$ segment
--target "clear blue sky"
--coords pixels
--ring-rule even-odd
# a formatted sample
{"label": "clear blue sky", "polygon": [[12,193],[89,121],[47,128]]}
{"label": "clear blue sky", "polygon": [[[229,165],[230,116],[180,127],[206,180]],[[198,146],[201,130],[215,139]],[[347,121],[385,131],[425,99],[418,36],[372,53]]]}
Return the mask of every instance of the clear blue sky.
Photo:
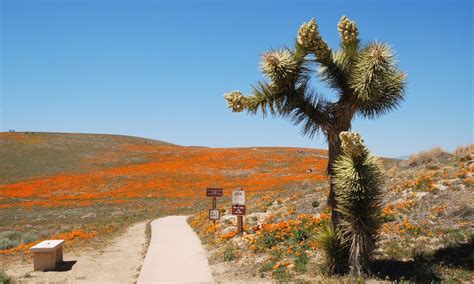
{"label": "clear blue sky", "polygon": [[[183,145],[199,145],[217,147],[244,146],[288,146],[326,148],[322,135],[312,140],[300,135],[299,129],[286,120],[232,113],[226,106],[222,93],[234,90],[249,91],[251,83],[263,78],[258,69],[259,55],[265,50],[293,44],[300,23],[316,17],[321,33],[334,49],[338,46],[337,22],[344,13],[358,23],[362,40],[376,40],[389,42],[397,52],[400,67],[408,74],[408,92],[401,108],[376,120],[355,119],[353,129],[361,132],[370,148],[377,154],[387,156],[400,156],[437,146],[452,150],[457,146],[473,143],[473,1],[239,1],[77,1],[69,0],[43,1],[39,0],[19,1],[1,0],[1,130],[112,133],[148,137]],[[315,80],[314,86],[331,97],[331,92]]]}

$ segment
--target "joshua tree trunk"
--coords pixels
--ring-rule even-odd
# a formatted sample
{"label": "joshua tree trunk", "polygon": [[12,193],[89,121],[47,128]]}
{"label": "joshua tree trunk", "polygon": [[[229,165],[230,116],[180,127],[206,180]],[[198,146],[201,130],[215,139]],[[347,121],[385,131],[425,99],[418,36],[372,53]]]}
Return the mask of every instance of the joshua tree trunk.
{"label": "joshua tree trunk", "polygon": [[348,106],[335,108],[343,111],[333,112],[331,123],[325,126],[324,129],[327,138],[328,146],[328,159],[327,172],[329,179],[329,193],[327,203],[331,211],[331,219],[334,225],[337,226],[339,222],[339,215],[337,210],[337,205],[335,187],[333,181],[334,172],[333,167],[336,160],[342,152],[341,147],[341,142],[339,136],[341,132],[350,130],[352,119],[356,110],[353,106],[348,105]]}
{"label": "joshua tree trunk", "polygon": [[334,225],[338,225],[339,219],[338,213],[336,210],[337,206],[335,196],[335,187],[332,181],[332,177],[334,173],[333,170],[333,164],[341,152],[341,144],[338,135],[340,132],[336,133],[328,134],[328,159],[327,172],[329,179],[329,194],[327,202],[328,206],[331,211],[331,218]]}

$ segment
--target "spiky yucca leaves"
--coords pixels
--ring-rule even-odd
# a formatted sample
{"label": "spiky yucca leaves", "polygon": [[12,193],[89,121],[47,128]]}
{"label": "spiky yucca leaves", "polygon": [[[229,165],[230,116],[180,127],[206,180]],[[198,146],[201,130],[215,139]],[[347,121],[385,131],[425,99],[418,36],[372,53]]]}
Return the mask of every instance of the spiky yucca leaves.
{"label": "spiky yucca leaves", "polygon": [[376,157],[372,156],[358,133],[350,132],[341,132],[340,136],[343,154],[336,161],[334,167],[334,173],[333,181],[336,188],[336,199],[341,220],[339,225],[344,242],[349,247],[349,264],[351,273],[358,275],[368,271],[368,267],[371,254],[374,249],[378,230],[382,222],[381,215],[381,195],[382,173]]}
{"label": "spiky yucca leaves", "polygon": [[317,238],[318,246],[323,252],[323,259],[324,271],[328,274],[344,274],[347,270],[347,256],[348,254],[347,247],[344,246],[342,237],[341,233],[339,229],[335,228],[333,224],[329,222],[325,222],[318,230],[316,237]]}
{"label": "spiky yucca leaves", "polygon": [[286,49],[280,50],[267,52],[262,55],[262,60],[260,66],[262,71],[268,78],[274,82],[282,82],[291,77],[293,73],[297,70],[297,63],[290,51]]}
{"label": "spiky yucca leaves", "polygon": [[[328,143],[328,154],[329,158],[327,172],[331,180],[334,173],[333,166],[336,159],[341,153],[340,133],[351,129],[353,117],[357,115],[368,118],[376,118],[397,108],[403,99],[406,78],[404,74],[398,70],[391,48],[386,44],[376,42],[360,45],[359,31],[355,22],[343,16],[337,25],[341,41],[341,48],[335,51],[331,49],[321,36],[316,22],[313,18],[307,23],[303,23],[299,29],[294,47],[287,49],[265,53],[262,59],[261,67],[268,80],[259,82],[252,86],[251,96],[227,96],[228,107],[237,112],[245,110],[252,114],[261,111],[264,117],[269,111],[272,115],[286,117],[300,125],[303,134],[312,137],[319,132],[323,133]],[[324,83],[337,92],[336,101],[327,100],[313,89],[310,83],[311,77],[314,73]],[[337,204],[335,198],[335,188],[330,180],[330,191],[327,203],[331,208],[333,222],[337,225],[338,219]]]}

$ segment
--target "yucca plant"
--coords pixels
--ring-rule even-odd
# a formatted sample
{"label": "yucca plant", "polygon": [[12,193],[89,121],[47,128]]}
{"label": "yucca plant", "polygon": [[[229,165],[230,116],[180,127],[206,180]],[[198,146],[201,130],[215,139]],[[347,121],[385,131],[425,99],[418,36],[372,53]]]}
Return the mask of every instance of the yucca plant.
{"label": "yucca plant", "polygon": [[[331,209],[333,223],[337,225],[338,217],[334,187],[331,181],[333,174],[333,163],[341,152],[339,134],[350,129],[353,117],[357,115],[367,118],[376,118],[398,107],[403,98],[405,83],[405,74],[397,68],[392,49],[386,44],[378,42],[360,43],[359,32],[355,22],[343,16],[338,24],[341,46],[339,50],[333,51],[319,33],[317,24],[313,19],[300,27],[294,47],[266,52],[262,56],[261,69],[267,80],[255,83],[250,96],[245,96],[239,91],[234,91],[224,95],[228,107],[235,112],[247,111],[254,115],[260,109],[264,116],[268,111],[272,114],[290,118],[294,123],[302,125],[302,133],[312,138],[317,132],[322,132],[328,143],[329,152],[327,172],[330,178],[330,190],[327,203]],[[338,94],[337,101],[328,101],[311,87],[310,80],[314,73]]]}
{"label": "yucca plant", "polygon": [[344,245],[341,232],[332,222],[325,222],[318,229],[316,236],[318,246],[321,250],[323,254],[323,272],[329,275],[338,274],[344,274],[347,270],[347,263],[348,251],[346,246]]}
{"label": "yucca plant", "polygon": [[382,179],[382,173],[377,158],[370,153],[359,134],[354,132],[341,132],[340,137],[342,145],[342,155],[335,161],[334,168],[334,175],[333,179],[337,193],[336,198],[338,205],[338,212],[340,212],[340,221],[339,226],[343,240],[349,251],[349,265],[351,274],[360,275],[368,271],[370,257],[374,249],[382,219],[381,215],[382,205],[381,189]]}

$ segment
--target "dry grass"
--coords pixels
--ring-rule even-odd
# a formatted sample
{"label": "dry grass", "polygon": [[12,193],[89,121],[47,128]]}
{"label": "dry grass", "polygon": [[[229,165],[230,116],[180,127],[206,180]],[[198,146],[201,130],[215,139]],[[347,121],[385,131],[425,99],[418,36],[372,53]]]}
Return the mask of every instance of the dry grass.
{"label": "dry grass", "polygon": [[451,155],[440,147],[436,147],[432,149],[415,154],[409,156],[407,163],[408,166],[413,167],[431,164],[443,163],[447,161]]}
{"label": "dry grass", "polygon": [[458,147],[454,152],[454,155],[460,159],[461,161],[465,161],[465,162],[474,160],[474,144],[470,144],[470,145]]}

